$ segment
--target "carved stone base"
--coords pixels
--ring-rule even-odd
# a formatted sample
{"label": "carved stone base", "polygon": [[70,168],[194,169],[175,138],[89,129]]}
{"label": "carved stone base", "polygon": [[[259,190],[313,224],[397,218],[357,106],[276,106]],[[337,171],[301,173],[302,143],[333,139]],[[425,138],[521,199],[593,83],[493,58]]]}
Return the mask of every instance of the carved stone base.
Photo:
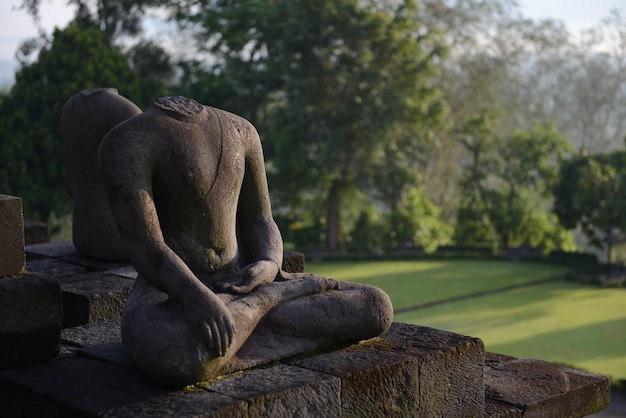
{"label": "carved stone base", "polygon": [[334,352],[296,359],[231,375],[176,391],[171,391],[148,382],[134,369],[121,346],[118,320],[114,320],[63,330],[63,347],[61,357],[52,363],[0,371],[0,403],[6,416],[113,416],[118,417],[181,416],[248,417],[339,416],[397,416],[408,417],[431,416],[499,417],[539,416],[543,417],[582,416],[601,410],[608,405],[610,384],[606,377],[581,372],[537,360],[519,359],[486,353],[486,357],[480,340],[429,328],[396,323],[381,337]]}
{"label": "carved stone base", "polygon": [[[0,371],[0,416],[113,416],[117,417],[182,416],[248,417],[337,416],[457,416],[470,417],[583,416],[606,408],[609,401],[610,382],[606,377],[582,372],[533,359],[520,359],[484,352],[482,340],[430,328],[396,323],[382,336],[338,351],[291,359],[197,384],[182,390],[172,391],[149,382],[136,371],[121,344],[119,316],[121,308],[136,274],[133,268],[124,264],[103,262],[80,257],[71,242],[27,246],[27,269],[53,276],[60,284],[63,295],[66,325],[86,324],[62,330],[61,356],[53,362],[7,369]],[[290,270],[301,270],[305,261],[297,254],[285,256]]]}

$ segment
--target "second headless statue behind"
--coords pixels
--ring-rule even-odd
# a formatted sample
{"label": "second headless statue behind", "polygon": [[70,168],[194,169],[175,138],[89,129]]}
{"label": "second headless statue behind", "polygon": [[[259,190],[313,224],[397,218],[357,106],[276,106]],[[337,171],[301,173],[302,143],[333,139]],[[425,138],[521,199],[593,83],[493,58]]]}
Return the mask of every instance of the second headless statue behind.
{"label": "second headless statue behind", "polygon": [[272,217],[261,144],[257,132],[248,121],[225,111],[202,105],[184,97],[159,98],[151,109],[116,126],[103,139],[99,152],[99,161],[113,215],[127,253],[139,276],[122,316],[122,338],[128,354],[139,369],[154,381],[171,386],[183,386],[233,371],[325,347],[331,348],[374,337],[385,331],[392,322],[393,312],[389,297],[378,288],[301,273],[286,273],[280,270],[283,252],[281,235]]}
{"label": "second headless statue behind", "polygon": [[73,241],[79,253],[92,258],[107,260],[126,260],[126,255],[109,208],[100,173],[97,169],[98,163],[98,149],[102,139],[109,130],[124,120],[141,113],[141,109],[129,100],[119,94],[116,88],[95,88],[81,91],[69,99],[63,107],[61,117],[66,188],[73,200],[72,223]]}

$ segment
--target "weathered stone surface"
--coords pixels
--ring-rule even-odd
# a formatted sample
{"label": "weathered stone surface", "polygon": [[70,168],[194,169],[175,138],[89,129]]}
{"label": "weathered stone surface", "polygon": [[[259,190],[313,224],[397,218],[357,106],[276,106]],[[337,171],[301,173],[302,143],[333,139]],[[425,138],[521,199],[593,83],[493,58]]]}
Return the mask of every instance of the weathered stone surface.
{"label": "weathered stone surface", "polygon": [[79,274],[83,274],[87,272],[86,268],[73,264],[64,262],[54,258],[40,258],[42,259],[30,260],[28,261],[26,266],[28,271],[36,272],[53,277],[58,279],[61,278],[74,276]]}
{"label": "weathered stone surface", "polygon": [[[537,416],[546,417],[583,416],[603,409],[608,403],[608,378],[553,365],[528,359],[521,359],[488,353],[484,371],[486,376],[488,397],[485,410],[469,413],[466,405],[459,405],[456,410],[441,411],[419,405],[418,410],[412,409],[415,402],[404,404],[407,410],[402,411],[377,405],[370,397],[381,398],[392,391],[386,386],[403,385],[411,380],[408,392],[415,394],[413,377],[433,379],[428,374],[422,377],[422,365],[430,366],[426,361],[445,363],[451,359],[443,355],[434,356],[417,341],[421,351],[411,351],[412,341],[376,339],[338,351],[226,376],[181,390],[172,391],[155,385],[141,377],[133,368],[116,358],[122,351],[119,338],[119,321],[107,321],[63,331],[64,340],[77,345],[85,345],[77,354],[49,363],[0,371],[0,411],[2,416],[99,416],[122,417],[174,416],[249,417],[268,416],[275,417],[310,416],[319,417],[358,416],[442,416],[518,417]],[[451,336],[446,332],[399,324],[390,330],[409,339],[412,334],[405,327],[410,327],[441,345],[441,341],[465,341]],[[454,380],[472,383],[463,377],[468,371],[458,368]],[[345,402],[364,402],[359,408],[347,409]],[[538,390],[533,392],[528,382],[539,382]],[[554,391],[546,382],[556,378]],[[390,395],[398,400],[402,389],[396,389],[399,393]],[[419,401],[434,399],[420,395]],[[405,373],[407,380],[403,383],[400,373]],[[465,402],[473,404],[474,400],[468,397]]]}
{"label": "weathered stone surface", "polygon": [[56,358],[59,352],[61,323],[61,297],[59,285],[56,281],[36,274],[27,273],[22,276],[0,280],[0,369],[48,361]]}
{"label": "weathered stone surface", "polygon": [[72,241],[58,241],[56,242],[45,243],[30,245],[26,246],[26,256],[27,260],[33,260],[43,258],[56,258],[78,253]]}
{"label": "weathered stone surface", "polygon": [[124,407],[112,409],[100,416],[117,418],[126,417],[144,417],[148,418],[168,416],[177,417],[190,417],[233,418],[247,418],[253,416],[248,414],[248,402],[218,393],[191,387],[182,392],[175,392],[153,398],[147,401],[141,401],[125,405]]}
{"label": "weathered stone surface", "polygon": [[17,197],[0,194],[0,278],[5,277],[17,276],[22,274],[25,268],[24,235],[24,228],[22,210],[22,203],[21,199]]}
{"label": "weathered stone surface", "polygon": [[116,319],[101,321],[91,324],[87,324],[75,327],[63,329],[61,332],[61,339],[64,344],[70,344],[78,347],[82,347],[102,344],[117,341],[121,341],[120,319]]}
{"label": "weathered stone surface", "polygon": [[104,271],[107,274],[112,274],[128,278],[133,280],[137,278],[138,274],[134,267],[132,265],[128,265],[126,266],[120,267]]}
{"label": "weathered stone surface", "polygon": [[305,262],[305,257],[303,253],[292,251],[284,251],[283,253],[282,270],[286,272],[295,273],[300,273],[304,272]]}
{"label": "weathered stone surface", "polygon": [[76,354],[86,357],[103,361],[130,369],[135,369],[134,365],[125,350],[121,340],[119,341],[84,347],[78,350]]}
{"label": "weathered stone surface", "polygon": [[341,396],[342,416],[400,416],[404,417],[419,416],[419,403],[420,399],[419,386],[419,360],[414,357],[390,352],[386,352],[362,345],[356,345],[342,350],[287,362],[292,365],[329,374],[340,378],[342,384]]}
{"label": "weathered stone surface", "polygon": [[521,418],[523,415],[523,410],[520,408],[505,402],[494,400],[486,396],[485,403],[485,410],[484,417],[495,418]]}
{"label": "weathered stone surface", "polygon": [[302,368],[285,365],[279,365],[268,368],[259,369],[213,382],[201,384],[200,387],[239,399],[246,400],[248,404],[248,417],[262,417],[290,418],[295,416],[304,417],[334,417],[341,416],[341,400],[340,395],[342,388],[340,379],[329,375]]}
{"label": "weathered stone surface", "polygon": [[104,320],[119,318],[122,312],[133,285],[133,280],[114,275],[109,275],[98,272],[93,272],[60,280],[62,292],[64,313],[63,320],[63,328],[72,327]]}
{"label": "weathered stone surface", "polygon": [[123,367],[133,369],[132,362],[125,351],[121,341],[121,325],[119,319],[113,319],[75,327],[63,329],[61,333],[61,340],[64,347],[66,347],[66,354],[79,355],[103,361]]}
{"label": "weathered stone surface", "polygon": [[[610,383],[608,378],[560,366],[536,359],[522,358],[521,359],[490,353],[487,357],[485,368],[485,392],[492,406],[507,404],[514,407],[523,417],[540,417],[585,416],[608,407],[610,394]],[[494,415],[498,416],[516,416],[514,415]]]}
{"label": "weathered stone surface", "polygon": [[[116,366],[93,360],[77,357],[71,357],[58,360],[52,363],[2,371],[0,371],[0,396],[3,412],[10,416],[92,416],[101,415],[113,409],[167,394],[167,391],[148,383],[135,372]],[[43,415],[40,411],[47,412]]]}
{"label": "weathered stone surface", "polygon": [[155,416],[198,417],[247,417],[247,402],[220,394],[193,388],[183,391],[168,391],[147,382],[136,372],[98,361],[76,357],[59,360],[50,364],[0,371],[0,400],[3,416],[48,417],[91,417],[95,416],[118,417],[151,417]]}
{"label": "weathered stone surface", "polygon": [[89,271],[105,271],[124,267],[128,265],[128,262],[124,261],[105,261],[87,257],[77,253],[74,253],[66,255],[60,257],[61,260],[84,267]]}
{"label": "weathered stone surface", "polygon": [[419,409],[419,416],[478,416],[484,411],[484,388],[483,384],[484,346],[480,339],[461,335],[431,328],[398,323],[394,323],[390,329],[379,338],[371,340],[365,344],[387,352],[395,352],[413,356],[419,359],[420,388]]}
{"label": "weathered stone surface", "polygon": [[42,222],[32,220],[24,219],[24,225],[25,245],[29,245],[49,242],[49,229],[47,224]]}

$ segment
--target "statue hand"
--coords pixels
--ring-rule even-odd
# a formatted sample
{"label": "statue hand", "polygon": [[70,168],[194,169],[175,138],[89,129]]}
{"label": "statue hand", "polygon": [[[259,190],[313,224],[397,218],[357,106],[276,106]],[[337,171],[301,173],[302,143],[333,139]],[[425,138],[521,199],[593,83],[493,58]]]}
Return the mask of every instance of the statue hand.
{"label": "statue hand", "polygon": [[279,272],[278,264],[272,261],[262,260],[248,265],[230,275],[223,281],[216,284],[216,289],[235,294],[241,294],[248,293],[261,284],[272,282],[276,277]]}
{"label": "statue hand", "polygon": [[235,330],[235,326],[231,316],[224,303],[212,292],[203,286],[198,291],[184,299],[184,310],[185,316],[191,327],[206,345],[209,351],[211,351],[217,356],[224,356],[232,341]]}

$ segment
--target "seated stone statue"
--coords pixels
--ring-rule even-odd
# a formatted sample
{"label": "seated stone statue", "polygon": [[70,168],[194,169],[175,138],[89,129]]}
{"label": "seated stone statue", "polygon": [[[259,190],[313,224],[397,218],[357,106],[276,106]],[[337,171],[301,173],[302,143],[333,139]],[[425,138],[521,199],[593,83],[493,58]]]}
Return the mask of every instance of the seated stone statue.
{"label": "seated stone statue", "polygon": [[69,99],[63,107],[61,116],[66,188],[73,201],[73,241],[78,251],[85,256],[106,260],[116,260],[127,259],[111,213],[98,167],[98,148],[102,139],[109,130],[119,123],[142,112],[135,104],[118,94],[117,88],[96,88],[82,91]]}
{"label": "seated stone statue", "polygon": [[333,348],[377,336],[391,325],[393,313],[389,298],[382,290],[370,286],[343,282],[303,273],[287,273],[280,270],[283,251],[281,235],[272,217],[262,150],[257,132],[248,121],[225,111],[206,106],[184,97],[165,97],[157,100],[151,109],[118,125],[107,134],[100,147],[99,159],[112,211],[127,252],[139,275],[122,317],[122,339],[127,352],[137,367],[150,378],[164,385],[181,386],[208,379],[233,371],[321,348]]}

